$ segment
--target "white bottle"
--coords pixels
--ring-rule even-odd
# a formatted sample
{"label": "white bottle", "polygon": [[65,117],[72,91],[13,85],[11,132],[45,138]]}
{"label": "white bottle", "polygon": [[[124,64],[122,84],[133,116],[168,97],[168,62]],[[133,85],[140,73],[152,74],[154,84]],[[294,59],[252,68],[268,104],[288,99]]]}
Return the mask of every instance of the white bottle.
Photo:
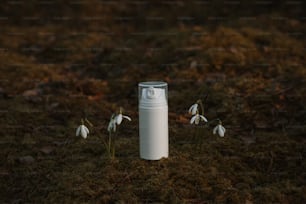
{"label": "white bottle", "polygon": [[140,145],[140,158],[148,160],[158,160],[162,158],[167,158],[169,153],[168,146],[168,118],[167,87],[167,83],[163,82],[140,82],[139,85],[139,123]]}

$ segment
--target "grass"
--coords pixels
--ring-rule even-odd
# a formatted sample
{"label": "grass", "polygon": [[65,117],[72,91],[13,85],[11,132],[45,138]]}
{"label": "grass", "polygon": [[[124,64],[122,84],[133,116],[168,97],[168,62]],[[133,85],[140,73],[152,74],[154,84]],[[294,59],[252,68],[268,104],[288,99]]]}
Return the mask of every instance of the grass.
{"label": "grass", "polygon": [[[34,1],[28,4],[15,4],[7,2],[0,9],[3,15],[0,39],[0,133],[1,137],[0,166],[0,201],[4,203],[96,203],[305,203],[305,106],[305,40],[301,34],[305,32],[305,21],[302,17],[304,7],[272,2],[273,6],[248,4],[242,0],[240,5],[224,6],[224,2],[214,1],[205,6],[198,1],[187,3],[136,2],[126,2],[116,3],[95,1],[91,4],[72,4],[68,6],[56,0],[52,6],[41,5]],[[145,80],[163,80],[169,83],[170,158],[158,161],[147,161],[139,159],[137,83]],[[186,113],[189,106],[199,98],[203,98],[207,93],[206,114],[207,119],[221,118],[228,132],[223,139],[213,135],[211,130],[201,126],[198,130],[189,124],[190,116]],[[108,135],[106,130],[110,115],[121,106],[125,107],[125,113],[133,118],[132,122],[123,124],[116,142],[116,159],[110,160],[100,138],[96,136],[99,130],[106,139]],[[81,117],[87,117],[95,126],[86,140],[74,136]],[[195,131],[199,131],[202,139],[202,148],[197,148]],[[21,16],[29,17],[35,14],[39,20],[27,20]]]}

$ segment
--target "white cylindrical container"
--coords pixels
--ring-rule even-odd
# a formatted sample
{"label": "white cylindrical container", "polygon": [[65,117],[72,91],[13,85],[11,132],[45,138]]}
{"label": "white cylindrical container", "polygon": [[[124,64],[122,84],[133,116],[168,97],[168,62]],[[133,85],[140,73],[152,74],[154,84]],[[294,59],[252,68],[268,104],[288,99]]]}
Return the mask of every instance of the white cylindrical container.
{"label": "white cylindrical container", "polygon": [[139,83],[139,124],[140,146],[140,157],[147,160],[158,160],[162,158],[167,158],[169,153],[168,146],[168,105],[167,100],[168,96],[167,83],[163,82],[143,82]]}

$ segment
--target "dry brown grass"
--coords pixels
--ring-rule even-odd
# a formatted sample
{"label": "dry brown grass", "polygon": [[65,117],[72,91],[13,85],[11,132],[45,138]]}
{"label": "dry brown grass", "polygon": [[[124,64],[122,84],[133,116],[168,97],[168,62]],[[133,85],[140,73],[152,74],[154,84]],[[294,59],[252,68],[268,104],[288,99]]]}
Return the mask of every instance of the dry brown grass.
{"label": "dry brown grass", "polygon": [[[0,159],[0,202],[13,203],[194,203],[306,203],[305,174],[305,97],[306,93],[305,78],[305,40],[301,34],[305,32],[305,19],[300,19],[304,6],[288,8],[284,3],[271,2],[274,6],[250,6],[242,1],[241,6],[224,6],[224,2],[216,1],[209,5],[216,9],[204,8],[200,2],[188,3],[134,2],[116,3],[95,1],[91,4],[65,4],[55,0],[53,5],[40,5],[34,1],[28,4],[16,5],[8,2],[0,7],[3,16],[0,37],[0,125],[1,144]],[[138,155],[137,82],[154,79],[163,80],[169,82],[170,158],[155,162],[141,160]],[[117,158],[110,161],[97,132],[101,132],[103,137],[107,138],[106,127],[110,114],[122,105],[134,120],[122,128],[117,139]],[[219,138],[211,133],[211,127],[195,128],[189,125],[188,107],[199,98],[203,98],[205,94],[209,95],[206,104],[206,115],[209,119],[220,117],[228,131],[225,138]],[[74,136],[80,118],[87,116],[95,125],[86,141]],[[195,130],[200,132],[202,146],[196,143]],[[35,15],[39,20],[26,20],[21,17]],[[256,16],[256,21],[240,18],[248,15]],[[213,20],[212,16],[226,16],[225,19]],[[193,20],[189,22],[186,16],[194,16]],[[63,15],[72,18],[64,20]],[[282,15],[286,20],[279,20]]]}

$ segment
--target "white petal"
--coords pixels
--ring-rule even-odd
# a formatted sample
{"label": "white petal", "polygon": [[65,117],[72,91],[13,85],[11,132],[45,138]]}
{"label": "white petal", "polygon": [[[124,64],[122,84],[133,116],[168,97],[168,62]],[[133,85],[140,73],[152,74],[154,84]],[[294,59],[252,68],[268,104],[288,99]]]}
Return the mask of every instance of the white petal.
{"label": "white petal", "polygon": [[107,131],[110,132],[112,129],[113,124],[112,120],[111,120],[108,125]]}
{"label": "white petal", "polygon": [[222,125],[221,127],[224,133],[226,132],[226,130]]}
{"label": "white petal", "polygon": [[107,132],[111,132],[115,123],[117,122],[115,121],[116,119],[115,115],[113,114],[110,119],[107,130],[109,131]]}
{"label": "white petal", "polygon": [[192,105],[191,105],[188,111],[190,113],[192,113],[192,110],[195,104],[194,104]]}
{"label": "white petal", "polygon": [[200,121],[199,113],[198,115],[197,113],[195,120],[195,124],[198,125]]}
{"label": "white petal", "polygon": [[83,124],[81,127],[81,135],[85,140],[87,137],[87,132],[85,128],[86,128]]}
{"label": "white petal", "polygon": [[192,113],[193,115],[197,113],[198,109],[198,104],[195,104],[192,110]]}
{"label": "white petal", "polygon": [[192,117],[190,121],[190,124],[193,124],[196,118],[196,115]]}
{"label": "white petal", "polygon": [[114,133],[115,131],[116,133],[116,124],[114,120],[113,125],[112,127]]}
{"label": "white petal", "polygon": [[219,134],[220,137],[224,137],[224,132],[220,129],[218,134]]}
{"label": "white petal", "polygon": [[117,115],[115,119],[117,124],[120,125],[122,121],[122,114],[118,114],[120,115]]}
{"label": "white petal", "polygon": [[218,126],[216,126],[215,128],[214,126],[213,133],[214,134],[216,134],[218,129]]}
{"label": "white petal", "polygon": [[204,116],[200,115],[199,115],[202,120],[206,122],[208,122],[208,121]]}
{"label": "white petal", "polygon": [[76,131],[76,136],[79,136],[80,134],[81,126],[79,126]]}
{"label": "white petal", "polygon": [[189,109],[189,113],[192,113],[190,114],[195,115],[197,112],[198,106],[197,102],[196,104],[193,104]]}
{"label": "white petal", "polygon": [[123,115],[122,117],[130,121],[131,121],[131,118],[129,116]]}
{"label": "white petal", "polygon": [[84,125],[85,130],[87,133],[88,135],[89,133],[89,129]]}
{"label": "white petal", "polygon": [[218,126],[218,133],[220,137],[224,137],[224,132],[222,128],[221,127],[223,126],[219,125]]}

